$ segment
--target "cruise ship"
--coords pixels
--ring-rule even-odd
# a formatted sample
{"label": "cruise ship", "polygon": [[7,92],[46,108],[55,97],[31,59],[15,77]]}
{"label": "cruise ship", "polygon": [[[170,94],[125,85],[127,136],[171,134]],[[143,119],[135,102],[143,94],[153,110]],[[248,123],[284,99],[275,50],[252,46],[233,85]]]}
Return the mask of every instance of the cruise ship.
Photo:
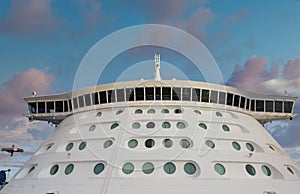
{"label": "cruise ship", "polygon": [[45,141],[36,152],[24,165],[14,177],[0,192],[4,194],[78,194],[82,193],[95,194],[131,194],[142,193],[181,194],[185,193],[226,194],[298,194],[300,190],[300,172],[295,163],[265,129],[263,124],[277,120],[291,120],[295,117],[294,108],[296,97],[254,93],[227,86],[197,81],[181,80],[163,80],[160,76],[160,54],[155,54],[154,62],[155,70],[155,79],[118,82],[90,87],[67,93],[42,96],[35,95],[23,98],[29,106],[27,116],[30,121],[44,121],[56,125],[56,129]]}

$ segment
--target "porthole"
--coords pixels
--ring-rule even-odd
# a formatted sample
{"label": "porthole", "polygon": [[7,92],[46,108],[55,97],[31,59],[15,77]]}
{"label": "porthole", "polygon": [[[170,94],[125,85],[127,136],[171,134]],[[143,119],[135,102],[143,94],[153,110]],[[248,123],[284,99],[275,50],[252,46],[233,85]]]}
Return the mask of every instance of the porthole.
{"label": "porthole", "polygon": [[190,147],[191,146],[191,142],[189,140],[185,139],[181,139],[180,142],[179,141],[181,147],[186,149]]}
{"label": "porthole", "polygon": [[162,128],[170,128],[171,126],[172,125],[168,122],[163,122],[162,124]]}
{"label": "porthole", "polygon": [[246,143],[246,146],[249,151],[253,152],[254,150],[254,148],[252,144],[248,143]]}
{"label": "porthole", "polygon": [[150,162],[146,162],[142,167],[142,171],[146,174],[151,174],[154,170],[154,165]]}
{"label": "porthole", "polygon": [[118,110],[116,113],[116,115],[118,115],[124,112],[122,111],[124,110]]}
{"label": "porthole", "polygon": [[170,112],[169,111],[168,109],[162,109],[161,112],[162,113],[166,114]]}
{"label": "porthole", "polygon": [[125,163],[122,168],[123,173],[126,174],[131,174],[134,170],[134,165],[132,163],[128,162],[129,163]]}
{"label": "porthole", "polygon": [[65,169],[65,175],[68,175],[72,173],[74,168],[74,164],[68,164],[66,168]]}
{"label": "porthole", "polygon": [[287,167],[287,169],[290,173],[294,175],[294,171],[291,169],[293,168]]}
{"label": "porthole", "polygon": [[226,173],[225,167],[221,164],[218,163],[214,165],[214,169],[218,174],[223,175]]}
{"label": "porthole", "polygon": [[72,149],[74,145],[75,144],[71,142],[69,143],[68,143],[66,147],[66,151],[68,151],[72,150]]}
{"label": "porthole", "polygon": [[118,127],[120,125],[118,123],[114,123],[111,125],[111,129],[114,129]]}
{"label": "porthole", "polygon": [[90,132],[95,130],[96,129],[96,125],[91,125],[89,128],[89,130]]}
{"label": "porthole", "polygon": [[214,142],[210,140],[206,140],[205,144],[209,147],[213,149],[215,148],[215,146]]}
{"label": "porthole", "polygon": [[180,109],[175,109],[174,112],[176,114],[181,114],[182,112],[182,110]]}
{"label": "porthole", "polygon": [[168,174],[173,174],[176,170],[176,166],[171,162],[167,162],[169,163],[164,164],[164,171]]}
{"label": "porthole", "polygon": [[50,170],[50,175],[54,175],[58,172],[59,168],[60,167],[56,164],[52,166]]}
{"label": "porthole", "polygon": [[147,139],[145,142],[145,147],[150,148],[151,148],[155,145],[155,141],[152,139]]}
{"label": "porthole", "polygon": [[146,125],[147,128],[154,128],[155,127],[155,123],[153,122],[148,122]]}
{"label": "porthole", "polygon": [[102,112],[99,112],[95,115],[98,117],[102,116]]}
{"label": "porthole", "polygon": [[86,142],[81,142],[79,146],[79,150],[81,150],[85,149],[86,145]]}
{"label": "porthole", "polygon": [[195,113],[201,115],[201,112],[198,110],[194,110]]}
{"label": "porthole", "polygon": [[141,127],[141,124],[138,122],[134,122],[132,125],[133,130],[134,129],[137,129]]}
{"label": "porthole", "polygon": [[154,114],[156,111],[154,109],[150,109],[146,112],[149,114]]}
{"label": "porthole", "polygon": [[178,127],[176,128],[182,129],[186,127],[185,124],[186,123],[181,122],[177,122],[176,126]]}
{"label": "porthole", "polygon": [[99,163],[95,165],[94,168],[94,173],[97,175],[101,173],[104,169],[105,167],[103,163]]}
{"label": "porthole", "polygon": [[230,131],[230,128],[226,125],[222,125],[222,127],[223,131],[228,132]]}
{"label": "porthole", "polygon": [[29,169],[28,174],[30,174],[35,168],[35,166],[33,166]]}
{"label": "porthole", "polygon": [[47,146],[46,150],[48,150],[55,144],[51,144]]}
{"label": "porthole", "polygon": [[252,165],[248,164],[245,166],[245,168],[246,170],[249,175],[254,176],[256,173],[256,171]]}
{"label": "porthole", "polygon": [[238,142],[232,142],[232,145],[234,149],[239,151],[241,148]]}
{"label": "porthole", "polygon": [[173,141],[170,139],[164,139],[163,142],[164,147],[169,148],[173,146]]}
{"label": "porthole", "polygon": [[199,127],[204,128],[202,129],[207,129],[207,125],[203,123],[199,123]]}
{"label": "porthole", "polygon": [[271,146],[268,147],[273,151],[275,151],[275,149]]}
{"label": "porthole", "polygon": [[109,147],[113,144],[113,141],[109,139],[110,140],[106,140],[103,145],[103,149],[104,147],[105,149]]}
{"label": "porthole", "polygon": [[221,117],[223,116],[220,112],[216,112],[216,116]]}
{"label": "porthole", "polygon": [[140,109],[136,109],[138,110],[135,110],[135,114],[142,114],[144,112]]}
{"label": "porthole", "polygon": [[263,173],[267,176],[271,176],[271,171],[269,167],[265,165],[262,165],[261,170],[262,168]]}
{"label": "porthole", "polygon": [[129,148],[133,148],[137,147],[138,143],[139,142],[135,139],[133,139],[128,142],[128,146]]}
{"label": "porthole", "polygon": [[196,170],[196,166],[192,163],[186,163],[184,166],[184,170],[188,175],[192,175],[195,174]]}

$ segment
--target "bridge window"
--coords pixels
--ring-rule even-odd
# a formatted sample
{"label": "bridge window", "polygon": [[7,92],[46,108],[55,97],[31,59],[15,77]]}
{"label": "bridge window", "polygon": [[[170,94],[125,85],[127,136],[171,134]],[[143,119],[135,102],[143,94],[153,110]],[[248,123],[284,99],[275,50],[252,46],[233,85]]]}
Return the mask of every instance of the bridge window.
{"label": "bridge window", "polygon": [[155,100],[161,100],[161,87],[156,87],[155,90]]}
{"label": "bridge window", "polygon": [[125,100],[125,98],[124,89],[118,89],[116,90],[117,98],[117,102],[124,102]]}
{"label": "bridge window", "polygon": [[109,90],[107,91],[108,103],[112,103],[116,102],[115,95],[115,90]]}
{"label": "bridge window", "polygon": [[262,100],[256,100],[256,111],[260,112],[264,112],[264,101]]}
{"label": "bridge window", "polygon": [[287,102],[284,102],[284,113],[292,113],[293,102],[289,101],[285,101]]}
{"label": "bridge window", "polygon": [[227,105],[228,105],[232,106],[233,98],[233,94],[229,93],[227,93]]}
{"label": "bridge window", "polygon": [[83,96],[79,96],[78,99],[79,106],[80,108],[84,107],[84,100]]}
{"label": "bridge window", "polygon": [[30,114],[34,114],[37,113],[37,109],[35,101],[34,103],[28,103],[28,107]]}
{"label": "bridge window", "polygon": [[54,102],[52,101],[48,102],[47,103],[47,113],[54,113],[55,112],[54,107]]}
{"label": "bridge window", "polygon": [[77,97],[73,98],[73,103],[74,109],[77,109],[78,108],[78,104]]}
{"label": "bridge window", "polygon": [[66,99],[64,102],[64,112],[68,112],[68,101]]}
{"label": "bridge window", "polygon": [[213,103],[217,103],[218,97],[218,91],[211,91],[210,102]]}
{"label": "bridge window", "polygon": [[171,100],[171,88],[169,87],[162,87],[162,100]]}
{"label": "bridge window", "polygon": [[242,96],[241,97],[240,104],[240,108],[244,108],[245,106],[245,102],[246,98]]}
{"label": "bridge window", "polygon": [[99,91],[100,97],[100,104],[108,103],[107,102],[106,91],[101,91],[100,93]]}
{"label": "bridge window", "polygon": [[209,90],[207,90],[203,89],[202,92],[201,98],[201,102],[209,102]]}
{"label": "bridge window", "polygon": [[145,87],[146,95],[146,100],[154,100],[154,88],[152,87],[147,87],[146,89]]}
{"label": "bridge window", "polygon": [[86,106],[90,106],[91,105],[91,101],[90,94],[85,94],[87,95],[84,95],[85,100],[85,104]]}
{"label": "bridge window", "polygon": [[182,88],[182,100],[186,101],[190,101],[191,92],[191,88]]}
{"label": "bridge window", "polygon": [[132,88],[126,88],[126,101],[134,101],[134,89]]}
{"label": "bridge window", "polygon": [[63,101],[56,101],[55,104],[55,112],[63,112]]}
{"label": "bridge window", "polygon": [[99,104],[99,97],[98,92],[90,94],[92,95],[92,104],[95,105]]}
{"label": "bridge window", "polygon": [[69,104],[69,108],[71,112],[72,109],[72,103],[70,99],[68,102]]}
{"label": "bridge window", "polygon": [[45,113],[45,102],[38,102],[38,113]]}
{"label": "bridge window", "polygon": [[251,100],[251,105],[250,108],[251,106],[251,111],[255,111],[255,100]]}
{"label": "bridge window", "polygon": [[240,96],[238,95],[234,95],[234,105],[235,107],[239,107],[240,100]]}
{"label": "bridge window", "polygon": [[144,100],[144,88],[135,88],[136,96],[136,101],[140,101]]}
{"label": "bridge window", "polygon": [[200,101],[200,89],[192,89],[192,101]]}
{"label": "bridge window", "polygon": [[282,110],[282,103],[283,105],[282,101],[275,101],[275,112],[280,112],[281,114]]}
{"label": "bridge window", "polygon": [[224,92],[219,92],[219,104],[225,104],[226,93]]}
{"label": "bridge window", "polygon": [[181,100],[181,88],[175,87],[172,89],[172,100]]}
{"label": "bridge window", "polygon": [[266,112],[273,112],[274,110],[274,102],[272,101],[266,101],[266,106],[265,104],[266,108],[265,106]]}
{"label": "bridge window", "polygon": [[250,99],[247,99],[246,104],[246,110],[249,110],[250,104]]}

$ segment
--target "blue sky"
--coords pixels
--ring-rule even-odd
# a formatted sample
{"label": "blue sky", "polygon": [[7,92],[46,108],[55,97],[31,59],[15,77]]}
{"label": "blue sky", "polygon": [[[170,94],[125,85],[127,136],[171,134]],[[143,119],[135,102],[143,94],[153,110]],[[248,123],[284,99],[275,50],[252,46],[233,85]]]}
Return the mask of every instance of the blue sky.
{"label": "blue sky", "polygon": [[[300,96],[300,24],[300,1],[294,0],[251,0],[246,1],[226,0],[154,0],[150,1],[134,0],[67,0],[63,1],[57,0],[2,0],[0,4],[0,62],[1,68],[0,75],[0,147],[8,146],[13,143],[27,148],[26,157],[31,155],[37,147],[51,132],[53,128],[44,123],[30,123],[21,115],[26,112],[26,107],[21,98],[30,95],[33,90],[38,90],[39,94],[57,93],[71,91],[76,71],[84,55],[95,43],[111,33],[126,27],[143,24],[161,24],[173,26],[188,32],[203,42],[208,49],[215,58],[221,71],[226,84],[257,92],[278,93],[283,94],[286,89],[290,95]],[[140,61],[153,60],[153,53],[159,51],[164,62],[174,65],[189,79],[203,81],[203,77],[195,72],[189,61],[185,58],[167,49],[155,47],[144,47],[139,49],[132,49],[117,56],[108,66],[103,77],[98,81],[102,83],[113,82],[119,78],[123,71]],[[293,157],[296,161],[300,163],[300,134],[297,130],[300,126],[300,120],[295,118],[293,122],[283,121],[277,122],[267,125],[269,131],[273,136]],[[14,161],[16,166],[21,165],[25,158],[20,157]],[[7,161],[1,156],[0,167]],[[299,101],[295,110],[299,112]],[[162,72],[165,77],[170,77]],[[140,79],[138,76],[133,78]]]}

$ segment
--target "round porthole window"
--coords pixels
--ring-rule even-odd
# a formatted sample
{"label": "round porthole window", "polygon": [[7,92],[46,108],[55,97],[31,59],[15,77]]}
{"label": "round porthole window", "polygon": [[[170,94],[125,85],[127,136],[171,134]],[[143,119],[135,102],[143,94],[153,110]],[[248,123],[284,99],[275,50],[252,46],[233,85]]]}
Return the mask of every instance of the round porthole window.
{"label": "round porthole window", "polygon": [[220,112],[216,112],[216,116],[221,117],[222,117],[222,114]]}
{"label": "round porthole window", "polygon": [[52,166],[50,170],[50,175],[54,175],[58,172],[59,168],[60,167],[56,164]]}
{"label": "round porthole window", "polygon": [[164,139],[163,142],[164,147],[169,148],[173,146],[173,141],[170,139]]}
{"label": "round porthole window", "polygon": [[254,176],[256,173],[256,171],[252,165],[248,164],[245,166],[247,172],[248,172],[249,175]]}
{"label": "round porthole window", "polygon": [[105,167],[103,163],[99,163],[95,165],[94,168],[94,173],[97,175],[101,173],[104,169]]}
{"label": "round porthole window", "polygon": [[187,139],[181,139],[180,141],[180,145],[181,147],[186,149],[190,147],[191,146],[191,142]]}
{"label": "round porthole window", "polygon": [[133,148],[137,147],[138,143],[139,142],[135,139],[133,139],[128,142],[128,146],[129,148]]}
{"label": "round porthole window", "polygon": [[28,174],[30,174],[35,168],[35,166],[33,166],[29,169]]}
{"label": "round porthole window", "polygon": [[254,148],[252,144],[248,143],[246,143],[246,146],[249,151],[253,152],[254,150]]}
{"label": "round porthole window", "polygon": [[66,147],[66,151],[68,151],[72,150],[72,149],[74,145],[75,144],[71,142],[69,143],[68,143]]}
{"label": "round porthole window", "polygon": [[118,115],[124,112],[122,111],[124,110],[118,110],[116,113],[116,115]]}
{"label": "round porthole window", "polygon": [[174,112],[176,114],[181,114],[182,112],[182,110],[180,109],[175,109]]}
{"label": "round porthole window", "polygon": [[102,112],[99,112],[95,115],[98,117],[100,117],[102,114]]}
{"label": "round porthole window", "polygon": [[187,174],[191,175],[195,174],[196,170],[196,166],[192,163],[186,163],[184,166],[184,170]]}
{"label": "round porthole window", "polygon": [[154,165],[150,162],[145,163],[142,167],[142,171],[146,174],[151,174],[154,170]]}
{"label": "round porthole window", "polygon": [[225,168],[222,164],[217,163],[217,164],[214,165],[214,168],[217,173],[221,175],[224,175],[226,173]]}
{"label": "round porthole window", "polygon": [[234,142],[232,142],[232,145],[234,149],[239,151],[241,148],[239,144],[240,143]]}
{"label": "round porthole window", "polygon": [[171,126],[172,125],[168,122],[163,122],[162,124],[162,128],[170,128]]}
{"label": "round porthole window", "polygon": [[135,114],[142,114],[144,112],[140,109],[136,109],[138,110],[135,110]]}
{"label": "round porthole window", "polygon": [[141,125],[139,122],[135,122],[132,124],[132,128],[134,129],[138,129],[142,126]]}
{"label": "round porthole window", "polygon": [[287,169],[290,173],[294,175],[294,171],[289,167],[287,167]]}
{"label": "round porthole window", "polygon": [[155,145],[155,141],[152,139],[147,139],[145,142],[145,147],[150,148],[151,148]]}
{"label": "round porthole window", "polygon": [[182,129],[186,127],[185,124],[186,123],[181,122],[177,122],[176,126],[178,127],[176,128]]}
{"label": "round porthole window", "polygon": [[86,145],[86,142],[81,142],[79,146],[79,150],[81,150],[85,149]]}
{"label": "round porthole window", "polygon": [[147,128],[154,128],[155,127],[155,123],[153,122],[148,122],[146,125]]}
{"label": "round porthole window", "polygon": [[131,174],[134,170],[134,165],[132,163],[128,162],[129,163],[125,163],[122,168],[123,173],[126,174]]}
{"label": "round porthole window", "polygon": [[118,123],[114,123],[111,125],[111,129],[114,129],[118,127],[120,125]]}
{"label": "round porthole window", "polygon": [[156,111],[154,109],[150,109],[146,112],[149,114],[154,114]]}
{"label": "round porthole window", "polygon": [[222,127],[223,131],[228,132],[230,131],[230,128],[226,125],[222,125]]}
{"label": "round porthole window", "polygon": [[74,168],[74,164],[68,164],[66,168],[65,169],[65,175],[68,175],[72,173]]}
{"label": "round porthole window", "polygon": [[202,123],[199,123],[199,127],[204,128],[202,129],[207,129],[207,128],[206,124]]}
{"label": "round porthole window", "polygon": [[214,142],[210,140],[206,140],[205,144],[209,147],[213,149],[215,148],[215,146]]}
{"label": "round porthole window", "polygon": [[169,163],[164,164],[164,171],[168,174],[173,174],[176,170],[176,166],[171,162],[167,162]]}
{"label": "round porthole window", "polygon": [[269,167],[265,165],[261,165],[263,166],[261,167],[263,172],[266,176],[271,176],[271,171]]}
{"label": "round porthole window", "polygon": [[167,114],[165,113],[169,113],[169,110],[167,109],[162,109],[161,112],[162,113]]}
{"label": "round porthole window", "polygon": [[113,144],[113,141],[109,139],[110,140],[106,140],[103,145],[103,149],[104,147],[105,149],[109,147]]}
{"label": "round porthole window", "polygon": [[201,112],[198,110],[194,110],[195,113],[201,115]]}
{"label": "round porthole window", "polygon": [[89,128],[89,130],[90,132],[95,130],[96,129],[96,125],[91,125]]}

